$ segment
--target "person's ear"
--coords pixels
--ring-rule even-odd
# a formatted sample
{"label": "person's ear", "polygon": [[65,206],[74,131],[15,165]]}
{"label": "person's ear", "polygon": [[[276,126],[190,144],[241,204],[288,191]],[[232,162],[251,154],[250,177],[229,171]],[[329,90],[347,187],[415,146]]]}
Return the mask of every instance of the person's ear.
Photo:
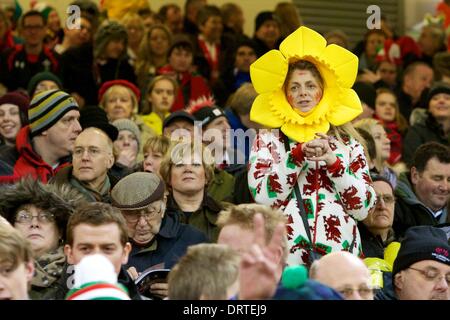
{"label": "person's ear", "polygon": [[275,253],[274,259],[273,260],[278,264],[276,265],[280,264],[281,261],[283,257],[284,251],[282,247],[278,247]]}
{"label": "person's ear", "polygon": [[123,252],[122,259],[122,263],[123,265],[128,263],[129,255],[131,251],[131,246],[130,242],[127,242],[124,247]]}
{"label": "person's ear", "polygon": [[35,268],[34,262],[35,261],[31,260],[27,262],[26,261],[25,266],[27,282],[30,283],[32,280],[34,276]]}
{"label": "person's ear", "polygon": [[411,179],[412,184],[415,185],[418,183],[419,179],[419,172],[418,172],[416,167],[411,167],[410,173]]}
{"label": "person's ear", "polygon": [[112,169],[110,168],[114,165],[115,159],[112,151],[109,155],[108,153],[107,166],[107,168],[110,169]]}
{"label": "person's ear", "polygon": [[68,264],[69,264],[73,265],[77,263],[74,260],[72,249],[70,245],[66,244],[64,247],[64,253],[66,257]]}
{"label": "person's ear", "polygon": [[398,290],[402,290],[403,288],[403,280],[404,282],[403,275],[403,271],[401,271],[397,273],[394,278],[394,289],[397,288]]}

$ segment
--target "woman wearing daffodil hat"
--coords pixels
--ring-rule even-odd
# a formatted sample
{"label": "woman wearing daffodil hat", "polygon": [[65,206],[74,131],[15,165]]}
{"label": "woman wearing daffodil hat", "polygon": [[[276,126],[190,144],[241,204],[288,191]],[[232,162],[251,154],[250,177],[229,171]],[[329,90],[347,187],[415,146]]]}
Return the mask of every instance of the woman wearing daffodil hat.
{"label": "woman wearing daffodil hat", "polygon": [[271,129],[260,131],[252,147],[248,177],[249,187],[256,202],[282,209],[287,216],[288,254],[288,265],[309,264],[314,259],[331,252],[345,250],[357,255],[362,254],[360,237],[355,220],[364,220],[375,201],[375,194],[369,174],[369,170],[360,137],[349,122],[362,112],[361,102],[351,87],[356,77],[358,66],[358,58],[347,50],[336,45],[326,45],[326,41],[320,34],[306,27],[300,27],[281,43],[279,50],[271,50],[252,64],[250,70],[252,82],[258,94],[250,113],[250,119]]}

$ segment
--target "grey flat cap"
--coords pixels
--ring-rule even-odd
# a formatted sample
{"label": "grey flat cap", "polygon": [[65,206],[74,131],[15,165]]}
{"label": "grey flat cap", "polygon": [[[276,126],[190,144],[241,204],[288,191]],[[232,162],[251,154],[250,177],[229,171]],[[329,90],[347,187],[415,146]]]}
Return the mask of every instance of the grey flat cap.
{"label": "grey flat cap", "polygon": [[153,173],[143,172],[135,172],[121,179],[114,187],[111,192],[112,204],[115,207],[122,210],[137,210],[145,208],[154,201],[160,200],[164,197],[165,185],[161,178],[157,175]]}

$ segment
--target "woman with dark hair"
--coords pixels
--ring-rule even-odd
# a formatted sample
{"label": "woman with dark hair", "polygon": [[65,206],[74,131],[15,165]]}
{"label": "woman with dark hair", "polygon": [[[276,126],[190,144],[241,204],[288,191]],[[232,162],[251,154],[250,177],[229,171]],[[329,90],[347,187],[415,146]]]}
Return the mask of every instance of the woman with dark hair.
{"label": "woman with dark hair", "polygon": [[6,94],[0,98],[0,145],[4,144],[8,146],[15,146],[16,136],[21,128],[28,124],[28,114],[29,98],[24,94],[18,91],[14,91]]}
{"label": "woman with dark hair", "polygon": [[60,187],[50,184],[45,185],[40,182],[29,179],[24,179],[16,184],[3,190],[0,200],[0,213],[30,242],[36,264],[36,271],[32,281],[30,296],[34,299],[39,299],[44,296],[46,292],[51,291],[62,274],[65,262],[65,257],[63,249],[66,233],[67,221],[75,208],[81,201],[81,194],[65,186]]}

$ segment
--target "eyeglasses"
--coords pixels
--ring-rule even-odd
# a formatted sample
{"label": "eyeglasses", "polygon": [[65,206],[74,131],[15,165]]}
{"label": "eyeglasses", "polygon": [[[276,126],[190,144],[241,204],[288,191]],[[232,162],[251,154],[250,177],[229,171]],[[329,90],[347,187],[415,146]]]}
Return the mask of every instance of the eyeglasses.
{"label": "eyeglasses", "polygon": [[383,194],[385,195],[377,194],[376,195],[376,200],[375,205],[381,204],[380,203],[382,199],[385,205],[390,205],[394,203],[395,201],[395,197],[393,195]]}
{"label": "eyeglasses", "polygon": [[38,222],[45,224],[50,223],[55,221],[54,216],[53,214],[45,212],[41,213],[37,215],[33,215],[30,213],[25,211],[21,211],[16,215],[15,222],[22,224],[31,224],[33,219],[33,218],[37,218]]}
{"label": "eyeglasses", "polygon": [[368,287],[363,287],[355,289],[356,288],[352,288],[348,287],[350,288],[345,288],[338,290],[345,298],[349,298],[352,297],[355,292],[359,292],[357,293],[364,299],[371,299],[373,296],[373,289]]}
{"label": "eyeglasses", "polygon": [[74,151],[73,152],[73,157],[80,158],[84,155],[84,154],[86,150],[89,156],[89,157],[94,158],[100,155],[103,151],[97,148],[93,147],[84,148],[80,147],[75,147]]}
{"label": "eyeglasses", "polygon": [[142,216],[147,222],[149,221],[157,216],[161,213],[163,205],[161,203],[159,210],[155,209],[151,207],[150,206],[144,209],[138,211],[141,211],[139,212],[129,212],[123,211],[124,216],[129,223],[133,224],[137,223],[140,219]]}
{"label": "eyeglasses", "polygon": [[411,269],[421,273],[425,278],[428,281],[432,281],[437,282],[442,278],[444,278],[448,285],[450,285],[450,273],[444,274],[440,274],[440,272],[439,271],[435,269],[431,269],[431,268],[423,270],[410,267],[407,269]]}
{"label": "eyeglasses", "polygon": [[23,29],[26,30],[41,30],[46,26],[40,25],[26,25],[28,26],[23,26]]}

